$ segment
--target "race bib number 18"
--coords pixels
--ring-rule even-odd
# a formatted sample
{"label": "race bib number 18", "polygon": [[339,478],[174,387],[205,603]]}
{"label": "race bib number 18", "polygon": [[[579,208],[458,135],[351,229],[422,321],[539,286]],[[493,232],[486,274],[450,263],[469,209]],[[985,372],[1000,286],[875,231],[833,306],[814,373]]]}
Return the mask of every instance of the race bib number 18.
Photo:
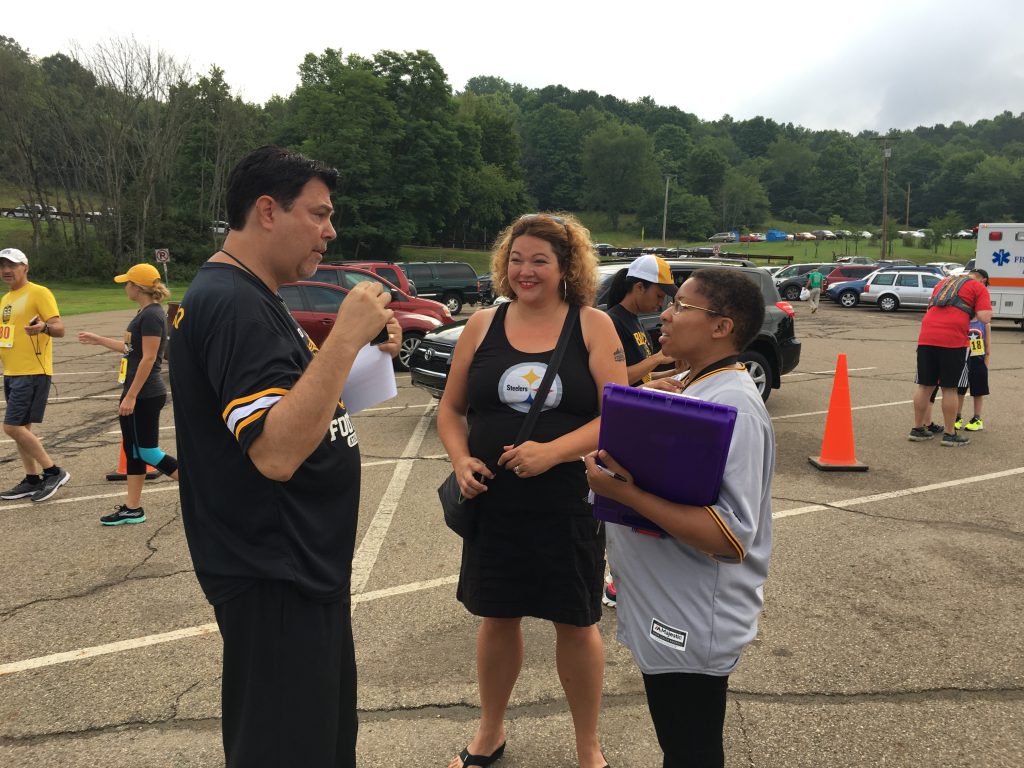
{"label": "race bib number 18", "polygon": [[972,336],[970,340],[970,356],[983,356],[985,353],[984,337],[976,337]]}

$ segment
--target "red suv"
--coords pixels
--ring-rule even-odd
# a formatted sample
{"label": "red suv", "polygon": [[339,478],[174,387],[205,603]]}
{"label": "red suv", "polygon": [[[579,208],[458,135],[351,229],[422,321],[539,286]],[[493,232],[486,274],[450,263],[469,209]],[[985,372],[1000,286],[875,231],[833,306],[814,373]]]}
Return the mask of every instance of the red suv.
{"label": "red suv", "polygon": [[[302,281],[281,285],[278,291],[292,315],[317,346],[321,346],[334,325],[339,307],[350,290],[341,286],[308,281]],[[425,333],[441,327],[441,323],[434,318],[412,311],[403,310],[400,306],[401,302],[389,303],[402,330],[403,340],[395,366],[400,370],[408,370],[408,363],[412,353],[419,345]]]}
{"label": "red suv", "polygon": [[827,290],[830,284],[839,282],[863,279],[873,272],[877,271],[878,267],[870,265],[842,265],[836,267],[825,276],[822,288],[823,293]]}
{"label": "red suv", "polygon": [[[344,265],[321,264],[309,280],[337,285],[350,289],[360,282],[368,280],[379,282],[391,293],[392,299],[389,306],[394,309],[400,309],[407,312],[415,312],[435,319],[443,326],[454,322],[449,309],[442,303],[413,296],[384,277],[366,268]],[[402,269],[394,268],[405,278]]]}

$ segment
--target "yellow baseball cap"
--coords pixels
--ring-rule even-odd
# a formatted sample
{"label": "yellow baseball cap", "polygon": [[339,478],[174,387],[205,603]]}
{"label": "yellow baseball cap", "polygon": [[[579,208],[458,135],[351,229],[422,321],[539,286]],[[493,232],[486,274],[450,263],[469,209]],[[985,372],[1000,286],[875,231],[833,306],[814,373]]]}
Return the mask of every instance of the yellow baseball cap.
{"label": "yellow baseball cap", "polygon": [[160,274],[156,267],[145,263],[141,263],[133,266],[123,274],[115,276],[114,281],[117,283],[131,282],[142,287],[152,288],[160,279]]}

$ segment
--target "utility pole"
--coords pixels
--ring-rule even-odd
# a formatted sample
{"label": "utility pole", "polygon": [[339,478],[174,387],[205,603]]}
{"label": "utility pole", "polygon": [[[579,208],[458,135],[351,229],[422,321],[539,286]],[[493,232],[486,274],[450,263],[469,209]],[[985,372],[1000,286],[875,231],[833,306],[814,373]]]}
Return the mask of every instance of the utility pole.
{"label": "utility pole", "polygon": [[663,246],[666,242],[667,222],[667,211],[669,186],[670,180],[675,178],[675,174],[664,174],[665,178],[665,188],[663,214],[662,240]]}
{"label": "utility pole", "polygon": [[909,221],[910,199],[911,184],[908,182],[907,186],[906,195],[905,223],[905,228],[909,229]]}
{"label": "utility pole", "polygon": [[882,207],[882,226],[880,242],[881,259],[887,258],[888,235],[887,206],[888,174],[888,162],[892,152],[889,142],[897,140],[901,137],[892,137],[887,135],[883,137],[877,137],[873,140],[882,141],[883,153]]}

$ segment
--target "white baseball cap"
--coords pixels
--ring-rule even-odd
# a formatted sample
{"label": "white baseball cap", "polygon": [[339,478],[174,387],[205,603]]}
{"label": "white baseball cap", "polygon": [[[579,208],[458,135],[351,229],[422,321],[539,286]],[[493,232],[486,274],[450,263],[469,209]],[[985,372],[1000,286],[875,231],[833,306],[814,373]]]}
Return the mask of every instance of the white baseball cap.
{"label": "white baseball cap", "polygon": [[627,276],[637,278],[647,282],[657,284],[668,296],[674,296],[677,288],[672,278],[671,269],[665,260],[658,256],[651,254],[645,254],[634,260],[628,269]]}
{"label": "white baseball cap", "polygon": [[14,263],[18,263],[28,265],[28,260],[26,255],[21,250],[14,248],[6,248],[0,251],[0,259],[5,259]]}

